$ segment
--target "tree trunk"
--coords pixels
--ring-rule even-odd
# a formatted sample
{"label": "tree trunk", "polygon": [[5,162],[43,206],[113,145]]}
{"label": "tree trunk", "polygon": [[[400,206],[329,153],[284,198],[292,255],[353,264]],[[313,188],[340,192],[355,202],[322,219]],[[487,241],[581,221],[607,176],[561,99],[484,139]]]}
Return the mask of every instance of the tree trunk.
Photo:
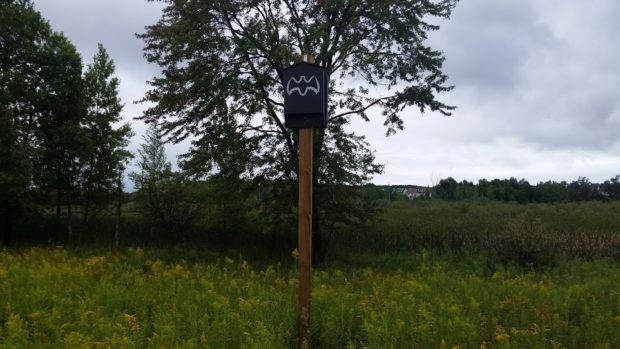
{"label": "tree trunk", "polygon": [[73,236],[72,215],[72,194],[71,187],[72,185],[70,175],[67,179],[67,191],[66,195],[67,203],[67,230],[69,241],[73,241]]}
{"label": "tree trunk", "polygon": [[60,187],[60,185],[57,189],[56,214],[57,218],[59,218],[61,214],[61,207],[62,191]]}
{"label": "tree trunk", "polygon": [[88,187],[85,193],[84,205],[83,220],[84,223],[87,224],[89,219],[89,209],[91,200],[90,199],[90,191]]}
{"label": "tree trunk", "polygon": [[5,227],[3,237],[3,242],[4,246],[9,247],[12,245],[12,217],[5,217],[5,223],[4,221]]}
{"label": "tree trunk", "polygon": [[57,163],[56,168],[56,188],[57,192],[56,199],[56,214],[57,218],[60,218],[61,214],[62,192],[64,181],[64,179],[61,172],[59,168],[59,165]]}
{"label": "tree trunk", "polygon": [[119,249],[120,237],[120,228],[121,208],[123,196],[122,187],[122,172],[120,172],[118,177],[117,188],[117,198],[116,213],[116,217],[114,237],[114,249],[117,250]]}
{"label": "tree trunk", "polygon": [[72,216],[72,207],[70,197],[69,195],[67,202],[67,231],[69,239],[71,242],[73,239],[73,235]]}

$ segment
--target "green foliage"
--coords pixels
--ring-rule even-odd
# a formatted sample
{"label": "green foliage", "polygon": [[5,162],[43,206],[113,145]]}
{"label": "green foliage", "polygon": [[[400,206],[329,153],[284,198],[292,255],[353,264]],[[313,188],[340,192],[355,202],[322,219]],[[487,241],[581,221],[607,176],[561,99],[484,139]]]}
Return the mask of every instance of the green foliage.
{"label": "green foliage", "polygon": [[42,71],[41,75],[46,83],[41,86],[45,98],[43,102],[45,115],[39,122],[38,133],[41,145],[37,152],[35,179],[42,188],[52,188],[61,192],[70,191],[76,180],[80,170],[80,160],[84,158],[88,140],[86,132],[82,127],[82,122],[86,111],[83,93],[82,68],[82,61],[75,47],[63,34],[53,33],[43,49],[48,57],[48,63]]}
{"label": "green foliage", "polygon": [[43,64],[42,45],[51,33],[49,26],[33,8],[31,1],[1,1],[0,6],[0,205],[0,230],[3,244],[11,243],[11,234],[15,222],[23,216],[31,200],[28,190],[32,173],[32,150],[36,143],[33,138],[35,126],[41,113],[39,103],[40,71]]}
{"label": "green foliage", "polygon": [[587,177],[580,177],[572,183],[548,181],[533,185],[523,179],[519,180],[512,178],[503,180],[497,179],[490,180],[480,179],[477,185],[467,181],[457,182],[452,178],[442,179],[433,189],[434,197],[445,200],[459,200],[481,198],[510,202],[527,203],[553,203],[571,201],[614,200],[619,198],[620,185],[618,183],[620,176],[616,176],[599,185],[591,183]]}
{"label": "green foliage", "polygon": [[601,187],[602,194],[606,197],[610,199],[620,199],[620,175],[616,175],[616,176],[604,182]]}
{"label": "green foliage", "polygon": [[12,126],[7,113],[3,107],[4,104],[0,103],[0,160],[0,201],[0,232],[2,232],[2,242],[5,246],[11,244],[13,227],[16,220],[23,217],[29,205],[30,199],[28,191],[28,187],[31,171],[31,166],[25,147],[17,141],[16,133]]}
{"label": "green foliage", "polygon": [[93,58],[93,63],[89,65],[84,75],[85,93],[87,112],[84,122],[88,139],[86,154],[82,160],[81,185],[84,198],[84,219],[88,221],[88,216],[91,206],[98,207],[104,207],[110,203],[114,195],[117,179],[122,173],[126,162],[131,155],[127,150],[129,139],[133,134],[128,123],[114,129],[114,124],[119,123],[122,119],[120,114],[123,107],[118,96],[118,90],[119,80],[113,76],[115,67],[103,46],[99,44],[97,52]]}
{"label": "green foliage", "polygon": [[[314,189],[321,198],[323,204],[319,213],[322,219],[321,224],[330,239],[338,232],[345,229],[354,231],[362,227],[373,219],[379,213],[379,207],[377,202],[368,199],[358,193],[356,189],[348,186],[326,185]],[[397,193],[403,196],[403,194]]]}
{"label": "green foliage", "polygon": [[[296,194],[291,184],[297,179],[297,133],[284,127],[281,71],[298,60],[299,53],[311,53],[330,75],[329,127],[314,131],[314,186],[339,186],[364,184],[382,170],[364,138],[346,129],[354,116],[367,120],[371,107],[380,111],[389,135],[404,127],[403,111],[407,106],[449,114],[453,108],[439,101],[437,95],[452,88],[446,85],[447,76],[442,73],[443,55],[426,44],[428,33],[439,28],[430,22],[435,18],[448,18],[457,0],[411,2],[407,1],[276,1],[169,1],[160,20],[138,36],[145,41],[145,55],[148,61],[161,67],[162,74],[150,82],[152,88],[142,100],[153,104],[143,113],[142,120],[159,122],[167,138],[176,142],[195,136],[190,151],[183,159],[182,168],[198,178],[217,173],[227,177],[282,182],[289,192],[272,190],[273,200],[284,200],[276,214],[290,215]],[[358,199],[347,194],[337,206],[319,192],[313,201],[328,212],[353,213],[354,209],[336,211],[348,202],[354,202]],[[369,86],[379,86],[387,91],[382,97],[372,96]],[[358,76],[359,85],[353,85],[349,76]]]}
{"label": "green foliage", "polygon": [[[75,63],[80,70],[79,57],[60,35],[53,34],[48,24],[33,7],[32,1],[25,0],[17,1],[4,0],[0,4],[0,158],[0,226],[6,244],[10,243],[13,228],[19,220],[24,218],[25,209],[32,210],[32,199],[33,175],[39,174],[45,165],[41,163],[52,151],[44,152],[44,146],[55,141],[43,134],[43,128],[49,120],[59,115],[61,106],[53,104],[77,102],[70,98],[64,99],[71,91],[64,84],[71,76]],[[53,152],[60,154],[64,149],[59,145]],[[55,69],[66,69],[56,75],[52,73]],[[53,134],[56,140],[68,135]],[[61,172],[60,166],[56,166],[55,174]],[[57,60],[61,55],[63,62]]]}
{"label": "green foliage", "polygon": [[456,199],[457,193],[457,182],[453,178],[449,177],[445,179],[440,180],[439,184],[434,188],[434,196],[441,199],[446,200],[452,200]]}
{"label": "green foliage", "polygon": [[[261,215],[260,204],[260,192],[255,193],[256,188],[251,183],[233,178],[213,177],[206,181],[194,184],[195,191],[202,189],[200,197],[202,204],[201,216],[203,217],[200,223],[208,233],[212,233],[216,232],[224,234],[229,234],[234,237],[240,232],[261,233],[265,232],[265,227],[260,225],[259,215]],[[265,221],[264,226],[268,225]]]}
{"label": "green foliage", "polygon": [[151,181],[157,181],[162,174],[171,171],[171,164],[166,160],[165,147],[161,135],[156,124],[152,123],[149,127],[146,133],[143,137],[144,142],[138,151],[139,159],[137,165],[139,172],[135,172],[130,175],[137,190],[139,190],[145,186]]}
{"label": "green foliage", "polygon": [[[320,152],[329,146],[347,161],[343,167],[351,174],[364,169],[350,147],[359,148],[361,138],[343,132],[349,115],[358,114],[365,118],[367,109],[374,105],[381,109],[391,132],[396,128],[402,128],[403,122],[399,115],[403,107],[414,105],[423,110],[427,108],[447,113],[452,108],[437,101],[434,94],[451,89],[444,86],[447,77],[441,73],[442,55],[424,44],[428,32],[439,28],[428,23],[429,17],[448,17],[456,1],[426,2],[411,4],[405,0],[390,3],[365,1],[346,5],[337,1],[327,3],[280,1],[266,3],[225,1],[213,2],[168,1],[161,20],[147,28],[147,32],[138,36],[146,42],[145,52],[148,60],[164,68],[163,75],[151,81],[153,88],[144,99],[157,104],[145,111],[144,120],[159,120],[172,139],[179,140],[191,135],[199,136],[195,151],[215,154],[206,158],[205,170],[210,170],[212,165],[223,166],[233,158],[223,158],[217,154],[242,154],[247,149],[255,156],[241,158],[260,162],[244,164],[246,171],[276,161],[278,177],[294,169],[284,164],[295,160],[295,137],[283,125],[282,116],[280,72],[296,60],[297,55],[302,52],[313,53],[318,63],[326,68],[332,79],[332,126],[318,137]],[[389,97],[375,98],[368,96],[368,85],[386,84],[395,90]],[[356,72],[365,82],[359,87],[343,88],[343,78]],[[262,121],[260,127],[252,127],[254,118]],[[238,137],[220,137],[227,132],[231,132]],[[335,115],[336,109],[344,112]]]}
{"label": "green foliage", "polygon": [[[173,251],[130,249],[118,254],[74,253],[58,248],[49,250],[35,249],[0,253],[0,347],[61,348],[109,347],[136,348],[290,348],[295,346],[296,296],[297,275],[295,267],[264,266],[193,250],[186,250],[176,257]],[[620,279],[620,265],[606,260],[565,262],[554,268],[535,273],[494,264],[495,271],[487,273],[489,261],[478,255],[436,253],[422,250],[418,253],[392,254],[382,257],[394,268],[382,269],[372,264],[382,261],[379,257],[359,257],[351,262],[365,267],[327,267],[313,272],[311,348],[479,348],[614,348],[620,346],[620,295],[616,292]],[[196,261],[184,259],[193,256]]]}
{"label": "green foliage", "polygon": [[202,206],[201,196],[194,190],[196,185],[188,180],[182,173],[167,170],[159,175],[156,180],[151,180],[147,183],[146,187],[142,187],[136,196],[136,203],[142,206],[145,213],[156,223],[155,228],[158,224],[166,233],[172,233],[192,227],[199,213]]}
{"label": "green foliage", "polygon": [[35,135],[38,121],[43,116],[43,107],[44,93],[41,88],[43,83],[43,78],[41,72],[48,63],[44,47],[52,32],[49,25],[33,7],[32,0],[5,0],[0,3],[0,93],[3,112],[7,112],[19,142],[29,149],[36,145]]}
{"label": "green foliage", "polygon": [[137,191],[135,199],[136,205],[166,233],[171,233],[191,226],[199,211],[200,199],[195,190],[195,184],[187,179],[186,175],[172,171],[171,165],[166,159],[164,144],[156,124],[152,124],[144,137],[144,142],[139,150],[138,172],[134,172],[130,175],[134,182]]}
{"label": "green foliage", "polygon": [[128,124],[114,130],[113,124],[120,121],[121,104],[117,96],[118,80],[112,77],[114,66],[101,45],[94,61],[82,78],[82,61],[74,45],[61,33],[53,32],[49,25],[34,8],[31,0],[5,0],[0,3],[0,122],[2,128],[0,151],[4,168],[0,168],[0,201],[3,205],[1,230],[10,232],[17,218],[20,225],[27,221],[18,214],[28,205],[31,211],[55,205],[57,217],[61,215],[63,205],[67,208],[67,232],[72,235],[72,209],[83,200],[85,221],[93,202],[102,206],[109,204],[113,190],[120,191],[122,175],[128,154],[126,149],[131,132]]}
{"label": "green foliage", "polygon": [[597,191],[587,177],[579,177],[576,181],[572,182],[568,185],[568,196],[571,201],[586,201],[596,199],[598,195]]}
{"label": "green foliage", "polygon": [[538,202],[546,202],[550,203],[567,201],[568,199],[567,185],[564,181],[560,183],[551,181],[548,181],[543,183],[539,183],[534,190],[534,191],[538,197]]}

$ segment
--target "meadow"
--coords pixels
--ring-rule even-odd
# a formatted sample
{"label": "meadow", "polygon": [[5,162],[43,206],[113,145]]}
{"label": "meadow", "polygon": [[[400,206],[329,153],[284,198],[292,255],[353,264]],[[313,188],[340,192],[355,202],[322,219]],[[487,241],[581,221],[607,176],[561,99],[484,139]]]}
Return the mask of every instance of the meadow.
{"label": "meadow", "polygon": [[[327,261],[314,271],[312,320],[310,348],[620,348],[620,263],[618,257],[618,204],[598,203],[526,206],[512,204],[484,203],[403,202],[392,205],[376,220],[356,231],[344,229],[332,233]],[[294,348],[296,343],[296,263],[293,248],[276,253],[255,239],[256,245],[235,248],[231,245],[126,247],[115,253],[103,248],[71,246],[23,247],[0,251],[0,348]]]}

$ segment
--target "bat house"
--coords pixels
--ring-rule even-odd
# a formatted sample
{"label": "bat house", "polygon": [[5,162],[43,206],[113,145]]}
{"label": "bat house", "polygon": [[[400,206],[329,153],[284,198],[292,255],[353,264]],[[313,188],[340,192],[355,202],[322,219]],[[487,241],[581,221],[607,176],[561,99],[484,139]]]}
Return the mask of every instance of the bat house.
{"label": "bat house", "polygon": [[284,89],[284,104],[285,126],[289,128],[323,128],[327,126],[328,84],[329,79],[324,67],[306,62],[300,62],[285,69],[282,74]]}

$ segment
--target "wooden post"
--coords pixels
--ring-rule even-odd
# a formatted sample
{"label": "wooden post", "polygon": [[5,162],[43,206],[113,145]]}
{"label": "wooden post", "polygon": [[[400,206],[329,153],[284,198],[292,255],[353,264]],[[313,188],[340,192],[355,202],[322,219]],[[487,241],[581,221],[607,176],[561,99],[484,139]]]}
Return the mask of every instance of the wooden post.
{"label": "wooden post", "polygon": [[[311,291],[312,241],[311,237],[312,233],[312,187],[313,165],[313,128],[301,128],[299,131],[299,169],[298,173],[299,187],[298,216],[298,260],[299,274],[298,297],[298,320],[297,324],[298,334],[298,347],[301,348],[309,345],[310,312],[311,306]],[[314,59],[309,54],[302,54],[302,61],[313,63]]]}

